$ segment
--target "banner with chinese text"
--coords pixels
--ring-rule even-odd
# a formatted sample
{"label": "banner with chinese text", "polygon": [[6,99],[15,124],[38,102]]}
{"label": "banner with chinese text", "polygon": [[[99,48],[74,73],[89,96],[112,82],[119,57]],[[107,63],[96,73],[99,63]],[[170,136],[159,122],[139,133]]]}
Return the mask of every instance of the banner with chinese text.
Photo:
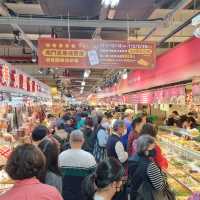
{"label": "banner with chinese text", "polygon": [[45,84],[23,72],[17,69],[13,68],[14,67],[10,64],[1,59],[0,60],[0,91],[11,91],[15,92],[20,90],[22,92],[24,91],[29,93],[31,94],[35,94],[39,96],[38,94],[44,94],[46,97],[50,95],[50,91],[49,87]]}
{"label": "banner with chinese text", "polygon": [[153,67],[155,64],[155,43],[151,42],[124,41],[97,40],[78,40],[72,39],[70,40],[66,39],[44,38],[39,38],[38,43],[38,62],[41,67],[49,67],[84,68],[100,68],[104,69],[113,68],[149,68]]}

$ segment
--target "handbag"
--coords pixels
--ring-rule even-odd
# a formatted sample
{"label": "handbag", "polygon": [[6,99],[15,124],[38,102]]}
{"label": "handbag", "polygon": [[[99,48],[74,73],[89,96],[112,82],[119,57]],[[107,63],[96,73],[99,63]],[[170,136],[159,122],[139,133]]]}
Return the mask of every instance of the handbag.
{"label": "handbag", "polygon": [[175,194],[170,188],[168,183],[166,181],[166,186],[164,192],[168,199],[169,200],[176,200]]}
{"label": "handbag", "polygon": [[139,188],[137,192],[137,194],[135,200],[175,200],[176,198],[175,199],[175,194],[171,191],[168,185],[169,184],[167,184],[165,189],[163,191],[159,191],[154,189],[149,182],[143,182]]}

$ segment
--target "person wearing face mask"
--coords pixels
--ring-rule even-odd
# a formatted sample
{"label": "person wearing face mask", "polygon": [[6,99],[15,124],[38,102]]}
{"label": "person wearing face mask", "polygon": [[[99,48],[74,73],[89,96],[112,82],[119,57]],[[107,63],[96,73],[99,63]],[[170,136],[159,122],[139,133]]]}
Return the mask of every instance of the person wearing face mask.
{"label": "person wearing face mask", "polygon": [[109,137],[106,148],[107,149],[107,153],[108,157],[113,157],[117,159],[122,163],[125,164],[128,158],[128,153],[126,152],[122,143],[120,140],[120,137],[125,134],[126,134],[126,130],[124,121],[122,120],[116,120],[113,127],[113,132]]}
{"label": "person wearing face mask", "polygon": [[124,169],[120,162],[113,158],[110,158],[106,160],[101,162],[100,162],[96,169],[95,173],[87,177],[83,182],[83,193],[85,198],[83,199],[88,200],[114,200],[114,196],[121,190],[123,184],[122,179],[124,175]]}
{"label": "person wearing face mask", "polygon": [[144,200],[166,200],[170,199],[167,196],[166,191],[170,191],[169,192],[173,200],[173,195],[168,188],[165,174],[161,171],[161,169],[151,160],[156,156],[155,143],[155,139],[152,137],[148,135],[141,135],[137,140],[137,154],[134,156],[129,158],[128,163],[128,177],[130,181],[130,188],[131,200],[143,199]]}
{"label": "person wearing face mask", "polygon": [[[155,147],[156,155],[153,159],[154,162],[162,169],[166,170],[168,167],[168,162],[164,155],[163,156],[162,151],[159,145],[156,143]],[[144,125],[141,131],[140,136],[144,135],[148,135],[152,136],[156,141],[157,131],[157,130],[152,124],[148,123]],[[132,148],[132,155],[130,156],[134,156],[137,152],[137,139],[133,141]]]}
{"label": "person wearing face mask", "polygon": [[85,126],[86,119],[88,116],[89,115],[85,112],[83,112],[82,111],[80,120],[77,121],[76,128],[79,129]]}
{"label": "person wearing face mask", "polygon": [[93,154],[97,162],[99,162],[107,158],[106,146],[108,139],[109,135],[110,125],[106,118],[104,118],[101,122],[100,127],[98,129],[96,137],[96,141],[94,147]]}

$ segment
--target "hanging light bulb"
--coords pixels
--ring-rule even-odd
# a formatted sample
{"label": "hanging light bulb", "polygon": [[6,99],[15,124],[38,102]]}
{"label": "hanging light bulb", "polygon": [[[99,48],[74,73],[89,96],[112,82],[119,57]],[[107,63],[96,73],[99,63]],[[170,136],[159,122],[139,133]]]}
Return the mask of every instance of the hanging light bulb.
{"label": "hanging light bulb", "polygon": [[200,27],[198,28],[196,28],[196,29],[193,33],[195,37],[200,38]]}
{"label": "hanging light bulb", "polygon": [[90,70],[85,70],[84,73],[84,78],[88,78],[91,72]]}
{"label": "hanging light bulb", "polygon": [[102,0],[102,5],[106,7],[106,8],[110,6],[112,8],[113,8],[118,6],[120,0]]}
{"label": "hanging light bulb", "polygon": [[85,86],[86,82],[85,84],[85,81],[82,81],[81,86]]}
{"label": "hanging light bulb", "polygon": [[37,53],[34,51],[32,51],[32,61],[33,63],[37,62]]}
{"label": "hanging light bulb", "polygon": [[111,8],[117,7],[119,3],[120,0],[111,0],[110,7],[111,5]]}
{"label": "hanging light bulb", "polygon": [[128,78],[128,74],[127,69],[124,69],[121,73],[121,78],[125,80],[126,79]]}
{"label": "hanging light bulb", "polygon": [[122,79],[125,79],[123,80],[127,79],[128,75],[128,73],[126,72],[122,74]]}

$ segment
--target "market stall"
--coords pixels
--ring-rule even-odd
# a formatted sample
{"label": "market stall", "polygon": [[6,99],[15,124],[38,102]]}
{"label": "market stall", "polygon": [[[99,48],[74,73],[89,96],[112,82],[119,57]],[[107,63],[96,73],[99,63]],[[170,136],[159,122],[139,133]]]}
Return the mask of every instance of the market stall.
{"label": "market stall", "polygon": [[200,158],[200,142],[194,139],[200,137],[200,134],[193,134],[184,129],[181,129],[173,127],[161,126],[159,129],[159,142],[163,150],[169,161],[169,167],[167,171],[170,178],[169,182],[171,186],[177,195],[177,199],[187,199],[191,194],[200,190],[200,162],[199,164]]}
{"label": "market stall", "polygon": [[[44,112],[47,107],[52,105],[51,94],[48,86],[19,70],[12,67],[12,65],[0,59],[0,167],[4,165],[10,153],[15,146],[20,143],[23,143],[29,140],[29,136],[32,130],[36,125],[40,123],[45,116]],[[0,171],[0,182],[4,185],[0,185],[0,192],[2,188],[7,188],[9,185],[6,184],[7,177],[4,171]]]}

